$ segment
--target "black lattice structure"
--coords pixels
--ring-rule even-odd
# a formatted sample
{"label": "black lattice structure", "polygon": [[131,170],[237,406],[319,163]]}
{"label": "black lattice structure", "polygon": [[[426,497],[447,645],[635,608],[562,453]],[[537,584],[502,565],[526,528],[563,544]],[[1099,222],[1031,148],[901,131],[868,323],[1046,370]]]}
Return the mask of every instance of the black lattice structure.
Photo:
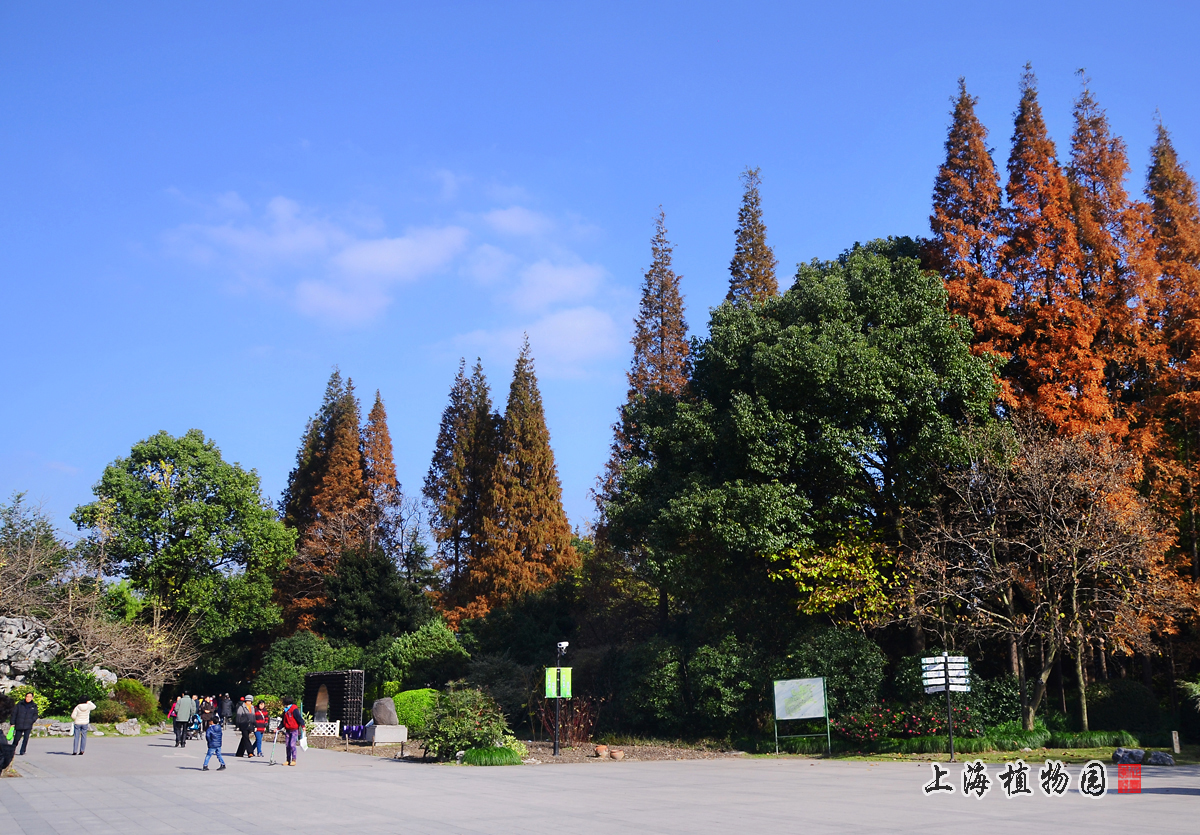
{"label": "black lattice structure", "polygon": [[[305,682],[303,706],[305,712],[313,715],[315,721],[340,721],[343,727],[362,725],[362,717],[365,679],[362,669],[311,673],[305,674]],[[322,699],[322,686],[326,690]]]}

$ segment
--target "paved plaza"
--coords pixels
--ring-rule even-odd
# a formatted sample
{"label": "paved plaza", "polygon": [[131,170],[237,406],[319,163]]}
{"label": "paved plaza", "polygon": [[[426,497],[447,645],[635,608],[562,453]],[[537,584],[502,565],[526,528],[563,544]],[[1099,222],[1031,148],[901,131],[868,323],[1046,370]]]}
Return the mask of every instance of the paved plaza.
{"label": "paved plaza", "polygon": [[329,750],[303,752],[300,767],[231,758],[226,772],[199,771],[205,748],[194,742],[180,751],[165,734],[160,737],[90,739],[86,756],[71,757],[69,737],[31,740],[29,755],[16,759],[23,778],[0,780],[0,835],[187,833],[191,834],[258,833],[346,835],[353,833],[703,833],[707,832],[824,833],[978,833],[1140,831],[1192,834],[1200,830],[1200,767],[1146,769],[1142,795],[1112,795],[1095,800],[1079,796],[1006,798],[996,787],[982,800],[955,797],[926,798],[919,791],[931,774],[929,765],[748,758],[669,762],[617,762],[490,768],[420,765]]}

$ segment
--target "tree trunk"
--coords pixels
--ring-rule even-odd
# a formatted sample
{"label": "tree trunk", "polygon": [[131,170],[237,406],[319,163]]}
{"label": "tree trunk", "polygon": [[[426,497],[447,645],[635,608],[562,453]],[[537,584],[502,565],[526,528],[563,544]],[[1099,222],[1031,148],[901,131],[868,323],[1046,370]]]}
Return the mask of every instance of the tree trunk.
{"label": "tree trunk", "polygon": [[1098,642],[1097,651],[1097,655],[1101,679],[1106,681],[1109,679],[1109,675],[1107,666],[1106,649],[1102,636]]}
{"label": "tree trunk", "polygon": [[[1017,658],[1019,694],[1021,709],[1022,720],[1024,724],[1024,718],[1029,702],[1029,697],[1025,673],[1024,653],[1019,650]],[[1025,730],[1033,729],[1030,727]]]}
{"label": "tree trunk", "polygon": [[924,653],[926,646],[924,631],[922,624],[919,618],[915,618],[910,621],[910,633],[912,650],[912,654],[917,655]]}
{"label": "tree trunk", "polygon": [[1077,682],[1081,712],[1081,731],[1089,731],[1089,724],[1087,707],[1086,680],[1084,673],[1083,656],[1085,650],[1085,646],[1082,640],[1077,637],[1077,649],[1075,657]]}
{"label": "tree trunk", "polygon": [[1060,702],[1061,710],[1064,715],[1068,714],[1067,703],[1065,693],[1065,677],[1061,654],[1055,661],[1054,670],[1056,681],[1060,695]]}
{"label": "tree trunk", "polygon": [[1053,641],[1047,653],[1043,642],[1043,658],[1040,671],[1034,683],[1033,692],[1028,704],[1023,707],[1022,724],[1024,730],[1029,731],[1033,730],[1035,716],[1047,688],[1047,684],[1052,671],[1058,648]]}
{"label": "tree trunk", "polygon": [[1019,679],[1021,675],[1018,648],[1018,646],[1015,638],[1010,637],[1008,641],[1008,650],[1010,670],[1013,677]]}
{"label": "tree trunk", "polygon": [[1143,677],[1143,682],[1147,688],[1153,691],[1153,672],[1152,661],[1149,654],[1147,653],[1142,655]]}

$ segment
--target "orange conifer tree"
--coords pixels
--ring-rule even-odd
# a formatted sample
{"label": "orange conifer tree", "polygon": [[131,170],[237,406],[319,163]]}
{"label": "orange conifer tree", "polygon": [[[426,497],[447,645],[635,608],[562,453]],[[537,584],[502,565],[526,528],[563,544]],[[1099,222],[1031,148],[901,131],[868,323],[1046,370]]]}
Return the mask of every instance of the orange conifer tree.
{"label": "orange conifer tree", "polygon": [[483,520],[488,547],[469,568],[473,588],[478,591],[471,617],[507,604],[548,587],[577,566],[580,558],[572,544],[571,530],[561,500],[561,490],[527,337],[515,366],[500,438],[500,447],[491,481],[488,511]]}
{"label": "orange conifer tree", "polygon": [[1197,185],[1181,164],[1167,129],[1160,124],[1152,151],[1146,192],[1150,201],[1152,225],[1164,299],[1163,337],[1168,355],[1160,383],[1161,412],[1166,431],[1172,442],[1160,458],[1164,473],[1161,486],[1167,500],[1183,513],[1180,521],[1181,547],[1190,557],[1192,578],[1200,581],[1200,545],[1198,533],[1196,489],[1200,486],[1200,205],[1197,201]]}
{"label": "orange conifer tree", "polygon": [[1028,64],[1021,81],[1021,97],[1016,114],[1007,188],[1006,239],[999,252],[999,269],[1014,289],[1014,309],[1022,328],[1012,364],[1010,405],[1030,408],[1062,431],[1071,433],[1090,429],[1112,417],[1104,382],[1104,364],[1092,348],[1100,320],[1083,294],[1079,265],[1081,258],[1077,242],[1068,181],[1058,163],[1054,144],[1048,134],[1037,97],[1036,80]]}
{"label": "orange conifer tree", "polygon": [[738,214],[738,225],[735,231],[736,238],[735,253],[730,265],[730,285],[726,300],[736,303],[745,300],[759,301],[779,294],[775,273],[776,259],[766,240],[766,227],[762,217],[761,198],[759,188],[761,183],[760,170],[747,168],[741,176],[744,187],[743,202]]}
{"label": "orange conifer tree", "polygon": [[362,433],[363,467],[369,518],[367,533],[372,545],[378,542],[390,544],[390,536],[403,499],[402,490],[396,474],[392,441],[388,427],[386,410],[378,389],[375,400]]}
{"label": "orange conifer tree", "polygon": [[1081,299],[1091,307],[1099,321],[1092,349],[1104,364],[1106,393],[1113,418],[1104,430],[1142,456],[1153,448],[1153,429],[1147,425],[1145,405],[1152,384],[1151,373],[1159,362],[1161,345],[1155,321],[1159,306],[1147,205],[1129,200],[1124,184],[1129,168],[1124,141],[1112,135],[1107,116],[1086,86],[1074,106],[1075,127],[1068,176],[1080,255],[1078,271]]}
{"label": "orange conifer tree", "polygon": [[999,176],[987,145],[987,131],[974,112],[978,100],[968,94],[964,79],[960,78],[958,95],[954,101],[951,124],[945,145],[946,157],[935,180],[933,210],[930,220],[932,235],[926,259],[943,276],[953,312],[967,317],[974,332],[972,349],[976,354],[995,353],[1007,358],[1019,329],[1008,316],[1008,306],[1012,296],[1012,286],[997,276],[996,258],[1001,228],[1001,196]]}

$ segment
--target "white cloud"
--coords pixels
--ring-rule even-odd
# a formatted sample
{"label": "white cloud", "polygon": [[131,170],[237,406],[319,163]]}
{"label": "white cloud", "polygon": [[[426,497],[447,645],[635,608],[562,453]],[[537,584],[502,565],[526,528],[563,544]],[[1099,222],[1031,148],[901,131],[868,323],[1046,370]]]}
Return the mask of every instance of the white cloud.
{"label": "white cloud", "polygon": [[610,314],[590,306],[583,306],[550,313],[524,326],[487,330],[478,330],[456,337],[452,342],[455,353],[485,355],[510,362],[515,358],[525,334],[529,335],[531,349],[539,374],[546,377],[573,378],[584,376],[593,363],[619,354],[623,343],[623,336]]}
{"label": "white cloud", "polygon": [[606,276],[606,271],[598,265],[585,263],[557,264],[543,258],[521,270],[519,282],[513,293],[513,303],[521,309],[544,309],[560,302],[578,302],[591,296]]}
{"label": "white cloud", "polygon": [[485,285],[490,285],[501,281],[509,276],[515,268],[519,260],[516,256],[498,247],[485,243],[475,248],[473,252],[468,256],[464,270],[465,274]]}
{"label": "white cloud", "polygon": [[[444,269],[464,249],[469,233],[465,228],[454,226],[415,228],[398,237],[365,237],[341,224],[315,214],[287,197],[271,198],[261,218],[207,225],[185,224],[167,235],[168,247],[187,257],[209,264],[224,264],[247,283],[260,284],[273,276],[300,311],[308,315],[344,323],[357,323],[373,319],[391,303],[393,286]],[[219,200],[232,212],[240,212],[238,204],[226,195]],[[308,274],[297,282],[293,276],[298,269]]]}
{"label": "white cloud", "polygon": [[534,237],[545,234],[553,228],[553,222],[546,216],[520,206],[512,206],[505,209],[495,209],[486,213],[483,217],[485,222],[494,230],[507,235]]}
{"label": "white cloud", "polygon": [[332,264],[345,273],[356,275],[410,279],[442,267],[462,249],[468,236],[467,229],[455,226],[439,228],[423,228],[410,230],[404,237],[357,241],[348,245],[333,257]]}

